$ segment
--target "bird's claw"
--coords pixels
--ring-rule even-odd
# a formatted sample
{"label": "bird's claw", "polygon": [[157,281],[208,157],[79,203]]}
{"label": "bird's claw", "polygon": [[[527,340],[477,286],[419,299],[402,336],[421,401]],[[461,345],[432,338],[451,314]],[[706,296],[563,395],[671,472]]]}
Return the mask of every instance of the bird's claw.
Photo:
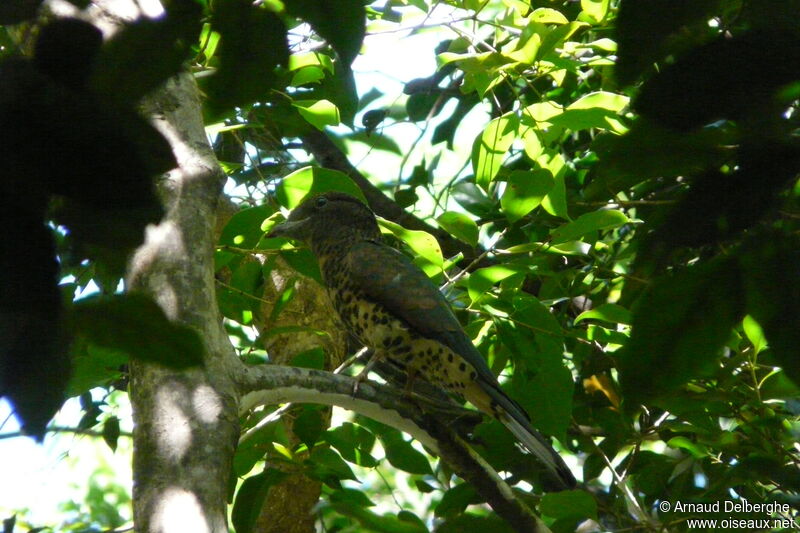
{"label": "bird's claw", "polygon": [[365,367],[355,378],[355,382],[353,386],[352,393],[353,399],[357,395],[360,385],[364,382],[368,380],[369,368]]}

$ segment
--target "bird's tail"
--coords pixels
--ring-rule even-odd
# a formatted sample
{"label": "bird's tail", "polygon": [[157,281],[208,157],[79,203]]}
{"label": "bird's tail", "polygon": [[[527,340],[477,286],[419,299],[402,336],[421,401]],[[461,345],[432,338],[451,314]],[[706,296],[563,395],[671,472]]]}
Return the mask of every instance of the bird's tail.
{"label": "bird's tail", "polygon": [[484,380],[477,380],[474,388],[470,387],[465,391],[467,399],[477,407],[485,412],[492,414],[511,431],[518,440],[530,453],[534,455],[547,470],[559,490],[575,488],[577,482],[574,476],[559,454],[552,447],[549,441],[531,426],[528,415],[520,405],[512,399],[495,383],[489,383]]}
{"label": "bird's tail", "polygon": [[550,444],[537,430],[533,429],[527,421],[523,424],[509,413],[505,412],[500,414],[499,419],[528,451],[537,457],[540,463],[545,466],[553,479],[558,482],[560,489],[570,489],[575,487],[577,482],[572,473],[559,454],[554,450]]}

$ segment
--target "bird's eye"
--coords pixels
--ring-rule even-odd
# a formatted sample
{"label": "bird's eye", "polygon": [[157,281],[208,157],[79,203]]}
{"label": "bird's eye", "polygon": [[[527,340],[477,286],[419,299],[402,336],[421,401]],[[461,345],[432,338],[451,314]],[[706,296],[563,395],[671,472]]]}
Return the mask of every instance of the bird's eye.
{"label": "bird's eye", "polygon": [[328,202],[327,198],[323,196],[321,196],[316,199],[315,204],[317,208],[321,208],[325,206]]}

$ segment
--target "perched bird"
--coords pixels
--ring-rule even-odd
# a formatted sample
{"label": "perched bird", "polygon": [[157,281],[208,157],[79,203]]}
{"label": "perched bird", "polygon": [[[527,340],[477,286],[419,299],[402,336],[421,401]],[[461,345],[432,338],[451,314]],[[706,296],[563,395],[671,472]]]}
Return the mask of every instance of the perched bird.
{"label": "perched bird", "polygon": [[286,237],[308,243],[319,262],[323,280],[334,307],[345,327],[362,343],[407,372],[409,380],[419,377],[463,397],[479,409],[501,421],[530,452],[537,457],[561,488],[572,488],[576,482],[568,467],[541,434],[531,427],[527,412],[504,392],[482,356],[465,333],[444,297],[423,271],[402,253],[382,243],[380,231],[375,216],[369,208],[356,198],[340,192],[328,192],[305,199],[269,236]]}

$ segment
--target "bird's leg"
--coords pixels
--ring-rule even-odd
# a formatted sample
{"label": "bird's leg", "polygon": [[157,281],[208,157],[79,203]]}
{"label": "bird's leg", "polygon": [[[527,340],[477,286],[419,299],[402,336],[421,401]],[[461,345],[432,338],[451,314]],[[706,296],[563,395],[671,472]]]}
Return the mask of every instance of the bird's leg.
{"label": "bird's leg", "polygon": [[407,368],[406,379],[403,389],[403,393],[407,398],[411,398],[413,395],[413,385],[417,375],[417,373],[413,368]]}
{"label": "bird's leg", "polygon": [[379,350],[375,350],[370,357],[366,364],[362,370],[355,378],[355,383],[353,387],[353,396],[355,396],[361,383],[367,380],[369,373],[374,365],[382,358],[382,354]]}

